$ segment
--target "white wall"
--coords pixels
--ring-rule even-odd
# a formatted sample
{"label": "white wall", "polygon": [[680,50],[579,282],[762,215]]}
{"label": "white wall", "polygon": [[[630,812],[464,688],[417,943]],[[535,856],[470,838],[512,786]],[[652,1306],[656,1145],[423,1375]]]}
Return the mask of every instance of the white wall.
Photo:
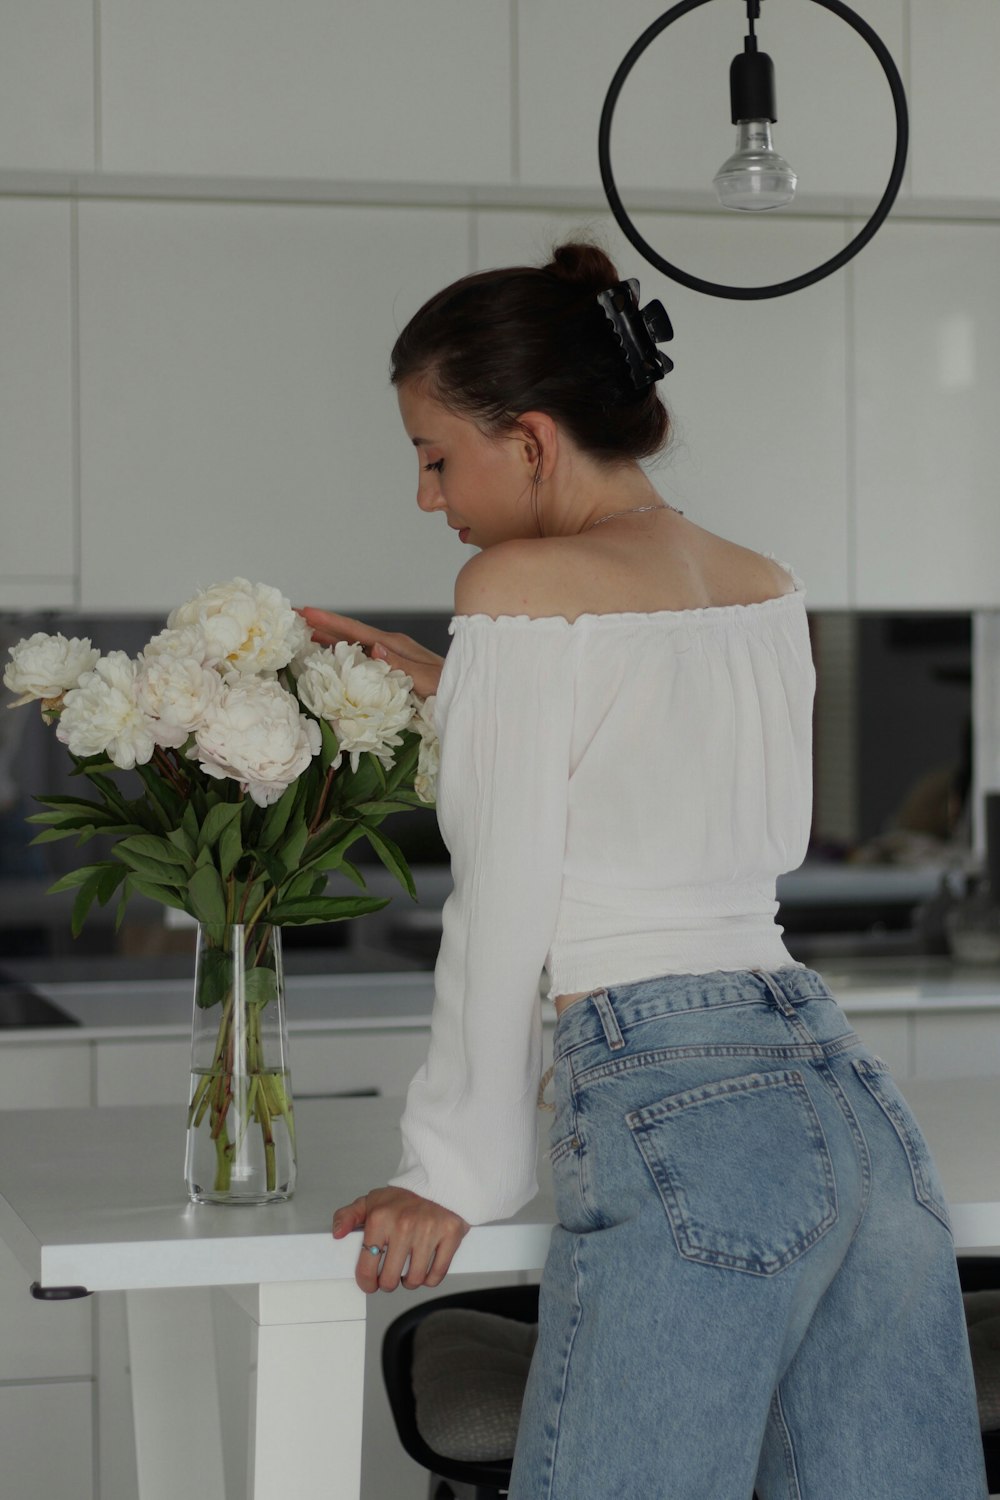
{"label": "white wall", "polygon": [[[236,573],[268,578],[292,596],[353,611],[450,607],[454,575],[467,553],[441,522],[415,509],[413,456],[400,432],[385,367],[393,335],[428,292],[467,270],[514,256],[543,256],[552,234],[593,227],[674,315],[676,369],[664,388],[677,420],[677,445],[655,479],[702,524],[791,561],[807,580],[811,607],[990,607],[999,604],[996,410],[1000,311],[995,278],[1000,180],[992,169],[988,63],[1000,40],[995,0],[966,0],[946,16],[933,0],[863,0],[858,6],[896,56],[909,92],[914,135],[908,174],[891,223],[856,261],[806,293],[759,303],[705,298],[656,275],[612,227],[598,179],[595,131],[614,65],[658,11],[643,0],[425,0],[418,8],[395,0],[215,0],[8,0],[0,23],[0,608],[167,609],[199,584]],[[805,197],[785,218],[724,215],[704,184],[731,147],[726,75],[744,26],[738,5],[704,4],[658,38],[638,64],[620,100],[612,141],[616,173],[645,233],[670,259],[703,276],[767,283],[829,258],[857,229],[889,170],[893,117],[882,73],[862,41],[820,5],[768,0],[759,31],[779,76],[777,143],[796,164]]]}

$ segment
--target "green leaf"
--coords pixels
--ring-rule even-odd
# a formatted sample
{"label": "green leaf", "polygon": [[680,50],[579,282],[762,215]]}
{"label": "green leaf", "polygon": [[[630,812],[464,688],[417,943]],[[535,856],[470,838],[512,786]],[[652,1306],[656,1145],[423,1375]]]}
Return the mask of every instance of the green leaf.
{"label": "green leaf", "polygon": [[131,876],[126,872],[126,877],[122,887],[121,895],[119,901],[116,911],[115,922],[115,929],[116,933],[120,930],[125,914],[129,897],[132,892]]}
{"label": "green leaf", "polygon": [[[74,826],[63,829],[50,828],[35,836],[29,843],[33,846],[74,837],[80,830]],[[84,842],[88,838],[93,836],[98,831],[91,827],[84,829],[85,838],[79,842]]]}
{"label": "green leaf", "polygon": [[158,806],[164,815],[163,821],[168,828],[174,824],[180,812],[184,800],[180,795],[150,763],[135,767],[149,795]]}
{"label": "green leaf", "polygon": [[268,808],[257,843],[260,849],[268,850],[281,838],[285,831],[295,803],[297,794],[296,784],[292,783],[277,801]]}
{"label": "green leaf", "polygon": [[165,863],[145,857],[123,849],[122,845],[118,845],[114,852],[129,869],[158,884],[183,889],[187,886],[190,873],[188,867]]}
{"label": "green leaf", "polygon": [[365,829],[365,836],[373,849],[387,869],[394,874],[415,901],[417,899],[415,887],[411,873],[402,852],[396,844],[386,836],[369,827]]}
{"label": "green leaf", "polygon": [[103,869],[98,867],[80,887],[73,905],[71,921],[71,930],[74,938],[78,937],[90,908],[97,895],[104,873]]}
{"label": "green leaf", "polygon": [[230,875],[243,854],[243,845],[241,835],[240,821],[238,817],[225,828],[219,841],[219,867],[222,878],[227,879]]}
{"label": "green leaf", "polygon": [[197,853],[196,843],[182,826],[171,830],[166,836],[168,841],[192,863]]}
{"label": "green leaf", "polygon": [[316,923],[340,921],[364,915],[382,909],[390,903],[391,898],[357,897],[333,898],[314,897],[281,901],[268,913],[268,920],[276,925],[311,925]]}
{"label": "green leaf", "polygon": [[192,803],[189,802],[183,814],[180,827],[191,841],[197,849],[200,825],[197,813]]}
{"label": "green leaf", "polygon": [[226,900],[225,892],[220,875],[213,865],[207,864],[196,869],[187,887],[188,897],[191,911],[200,922],[211,924],[225,924],[227,920]]}
{"label": "green leaf", "polygon": [[48,888],[47,894],[53,894],[68,890],[82,885],[93,876],[103,870],[103,865],[95,865],[93,866],[83,866],[64,875]]}
{"label": "green leaf", "polygon": [[197,1006],[202,1009],[208,1009],[221,1002],[227,994],[231,986],[232,970],[232,955],[222,948],[206,946],[202,951],[200,956],[195,989],[195,998]]}
{"label": "green leaf", "polygon": [[339,751],[339,742],[331,725],[326,721],[321,719],[319,722],[322,740],[320,758],[321,770],[325,775],[332,763],[336,758]]}
{"label": "green leaf", "polygon": [[191,912],[191,907],[178,895],[176,891],[147,879],[143,876],[132,872],[129,876],[129,883],[130,889],[137,891],[151,899],[185,912]]}
{"label": "green leaf", "polygon": [[318,854],[305,853],[302,862],[303,867],[320,871],[325,871],[341,867],[345,863],[344,856],[348,848],[365,834],[362,827],[358,827]]}
{"label": "green leaf", "polygon": [[117,847],[119,853],[125,852],[157,861],[162,864],[190,867],[191,859],[183,850],[177,848],[170,838],[147,834],[141,834],[121,841]]}
{"label": "green leaf", "polygon": [[240,818],[242,807],[240,803],[219,803],[212,807],[200,828],[197,841],[198,850],[214,849],[224,832],[234,821]]}
{"label": "green leaf", "polygon": [[288,874],[298,869],[309,835],[307,824],[303,815],[297,814],[293,821],[286,837],[281,844],[272,850],[272,854],[277,855]]}
{"label": "green leaf", "polygon": [[355,865],[348,861],[344,860],[341,864],[339,868],[362,889],[367,889],[366,882],[362,873]]}
{"label": "green leaf", "polygon": [[106,905],[121,883],[129,878],[126,866],[109,863],[104,866],[102,878],[98,885],[97,898],[101,905]]}
{"label": "green leaf", "polygon": [[366,816],[375,815],[380,815],[384,816],[396,812],[409,810],[414,804],[397,795],[394,799],[363,802],[355,804],[353,810]]}
{"label": "green leaf", "polygon": [[265,967],[256,967],[245,973],[245,989],[246,997],[249,1002],[263,1006],[277,997],[277,978],[274,971]]}

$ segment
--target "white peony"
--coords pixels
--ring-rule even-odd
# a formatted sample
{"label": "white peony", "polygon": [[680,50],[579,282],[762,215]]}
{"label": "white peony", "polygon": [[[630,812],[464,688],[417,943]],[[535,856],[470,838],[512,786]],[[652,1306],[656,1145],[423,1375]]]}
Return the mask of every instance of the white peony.
{"label": "white peony", "polygon": [[107,753],[114,764],[124,770],[150,761],[155,747],[155,723],[138,704],[136,690],[137,663],[119,650],[100,658],[93,669],[82,678],[79,686],[67,691],[56,731],[58,739],[67,745],[72,754],[84,757]]}
{"label": "white peony", "polygon": [[409,727],[420,735],[421,743],[419,748],[417,772],[414,779],[414,789],[422,801],[430,803],[436,802],[437,779],[440,761],[440,744],[434,721],[434,710],[436,702],[436,694],[422,700],[414,694],[415,714]]}
{"label": "white peony", "polygon": [[172,629],[165,629],[152,638],[143,649],[142,656],[144,661],[167,657],[183,660],[196,660],[200,665],[204,665],[208,658],[208,646],[204,632],[198,624]]}
{"label": "white peony", "polygon": [[158,745],[177,747],[183,745],[189,735],[203,720],[222,692],[223,686],[218,673],[203,666],[197,657],[184,658],[168,654],[140,660],[136,684],[137,702],[144,713],[156,721],[155,738]]}
{"label": "white peony", "polygon": [[361,753],[371,751],[390,769],[394,761],[393,748],[403,744],[398,731],[410,727],[415,707],[411,693],[412,678],[382,661],[370,660],[358,643],[339,642],[331,649],[324,647],[306,656],[296,684],[299,697],[314,714],[330,723],[339,741],[339,751],[333,766],[338,769],[345,753],[349,753],[353,772],[357,771]]}
{"label": "white peony", "polygon": [[275,802],[287,788],[306,768],[321,746],[320,726],[299,711],[299,703],[278,682],[245,677],[228,686],[223,685],[217,699],[209,705],[205,719],[195,730],[195,748],[190,752],[206,773],[214,777],[237,779],[256,804],[263,807]]}
{"label": "white peony", "polygon": [[169,629],[198,626],[203,634],[206,645],[205,664],[219,667],[221,671],[246,675],[277,671],[287,665],[311,637],[309,627],[277,589],[265,584],[252,584],[244,578],[235,578],[228,582],[214,585],[172,611],[168,618]]}
{"label": "white peony", "polygon": [[81,676],[92,670],[100,655],[89,639],[67,638],[60,634],[50,635],[38,632],[9,648],[10,661],[4,670],[3,683],[11,691],[20,695],[9,707],[21,706],[35,699],[51,700],[57,698],[68,689],[75,687]]}

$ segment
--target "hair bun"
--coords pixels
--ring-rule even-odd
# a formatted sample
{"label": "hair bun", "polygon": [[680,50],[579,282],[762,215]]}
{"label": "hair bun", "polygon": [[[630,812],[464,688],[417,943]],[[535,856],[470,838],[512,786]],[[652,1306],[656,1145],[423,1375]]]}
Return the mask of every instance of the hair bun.
{"label": "hair bun", "polygon": [[596,293],[607,289],[616,284],[620,279],[617,269],[605,251],[597,245],[584,242],[568,242],[553,248],[551,263],[543,269],[565,282]]}

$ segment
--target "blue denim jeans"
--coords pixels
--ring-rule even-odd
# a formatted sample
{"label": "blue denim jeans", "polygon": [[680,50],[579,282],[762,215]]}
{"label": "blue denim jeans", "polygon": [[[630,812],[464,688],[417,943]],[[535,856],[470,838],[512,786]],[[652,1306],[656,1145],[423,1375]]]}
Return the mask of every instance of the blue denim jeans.
{"label": "blue denim jeans", "polygon": [[937,1171],[908,1107],[884,1064],[863,1044],[815,970],[786,968],[663,976],[598,990],[568,1007],[556,1025],[552,1161],[558,1218],[541,1285],[538,1342],[524,1401],[509,1496],[523,1500],[749,1500],[755,1487],[762,1500],[983,1500],[987,1493],[970,1353],[947,1209]]}

